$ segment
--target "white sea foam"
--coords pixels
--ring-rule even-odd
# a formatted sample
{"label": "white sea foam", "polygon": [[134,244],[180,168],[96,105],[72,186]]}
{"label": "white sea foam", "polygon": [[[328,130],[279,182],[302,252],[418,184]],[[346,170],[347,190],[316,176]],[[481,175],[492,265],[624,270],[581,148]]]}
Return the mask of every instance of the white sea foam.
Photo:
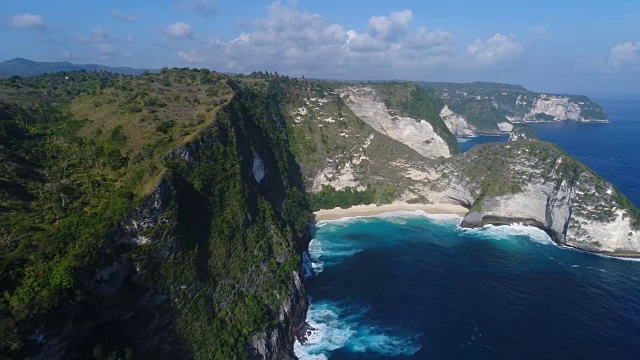
{"label": "white sea foam", "polygon": [[323,271],[326,262],[332,263],[333,262],[339,261],[343,258],[351,256],[363,250],[356,247],[353,243],[345,241],[341,243],[335,242],[323,242],[319,239],[312,239],[309,245],[309,253],[313,270],[315,273],[319,273]]}
{"label": "white sea foam", "polygon": [[570,248],[577,251],[585,252],[593,255],[610,259],[618,260],[636,262],[640,262],[640,258],[622,257],[615,256],[590,252],[578,249]]}
{"label": "white sea foam", "polygon": [[417,336],[402,336],[398,334],[390,334],[391,331],[372,324],[367,324],[367,307],[357,307],[331,302],[311,303],[306,321],[314,329],[304,345],[296,342],[293,348],[296,354],[301,360],[316,359],[327,359],[330,352],[339,349],[343,349],[355,353],[365,353],[380,356],[410,355],[421,349],[417,342]]}
{"label": "white sea foam", "polygon": [[553,245],[555,244],[546,232],[538,228],[521,224],[512,224],[500,226],[488,225],[481,228],[474,229],[460,228],[460,231],[467,233],[476,235],[485,238],[501,240],[509,240],[513,236],[525,236],[534,241],[539,243]]}

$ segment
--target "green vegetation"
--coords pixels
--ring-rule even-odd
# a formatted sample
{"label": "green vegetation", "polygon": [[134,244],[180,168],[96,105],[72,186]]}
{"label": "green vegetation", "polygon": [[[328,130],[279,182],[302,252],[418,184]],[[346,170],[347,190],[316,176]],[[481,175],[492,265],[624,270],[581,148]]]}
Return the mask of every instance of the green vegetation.
{"label": "green vegetation", "polygon": [[514,125],[511,136],[511,138],[515,137],[521,139],[525,139],[530,141],[534,140],[538,140],[538,138],[536,130],[532,127],[528,125],[524,124],[516,124],[518,125]]}
{"label": "green vegetation", "polygon": [[[40,328],[46,341],[60,341],[68,355],[83,358],[146,358],[150,353],[165,358],[229,359],[246,357],[245,346],[256,333],[275,326],[282,303],[292,291],[293,272],[300,269],[299,253],[306,245],[310,217],[302,183],[287,139],[291,136],[283,122],[282,103],[290,79],[271,76],[264,80],[247,77],[231,78],[205,70],[165,69],[159,74],[146,74],[136,78],[94,73],[72,73],[64,76],[83,80],[60,89],[60,75],[2,80],[0,93],[17,92],[0,106],[0,159],[3,169],[0,179],[0,293],[0,352],[3,358],[24,358],[44,349],[29,336]],[[250,173],[254,151],[263,157],[268,174],[260,186]],[[136,244],[124,225],[133,221],[149,223],[139,235],[150,240],[145,244]],[[72,326],[71,320],[94,325],[77,334],[56,331],[57,327]],[[158,344],[154,338],[168,339],[166,344]]]}
{"label": "green vegetation", "polygon": [[358,205],[381,204],[387,204],[393,202],[397,197],[397,189],[390,186],[384,186],[373,189],[358,190],[348,187],[341,190],[336,190],[330,186],[323,186],[321,191],[309,195],[309,203],[312,210],[315,211],[322,209],[331,209],[336,207],[347,208]]}
{"label": "green vegetation", "polygon": [[[294,298],[294,272],[301,270],[299,253],[307,247],[311,209],[391,202],[413,187],[426,185],[387,165],[393,161],[409,165],[427,161],[407,146],[380,135],[354,115],[332,90],[337,84],[296,79],[261,72],[245,76],[230,76],[197,69],[164,69],[158,73],[131,77],[106,73],[77,72],[0,80],[0,339],[0,358],[26,358],[62,351],[71,358],[117,359],[158,358],[243,359],[252,338],[262,331],[275,329],[283,303]],[[553,145],[533,142],[483,145],[453,160],[438,159],[428,163],[443,171],[454,172],[469,184],[477,184],[475,208],[486,198],[518,192],[530,181],[529,175],[512,172],[524,158],[549,181],[583,181],[595,204],[608,184]],[[430,121],[447,141],[454,140],[437,113],[442,105],[432,92],[404,84],[374,84],[383,91],[388,108],[400,114]],[[347,163],[364,189],[323,187],[308,198],[304,191],[313,185],[313,175],[345,167]],[[640,228],[640,213],[616,189],[615,200],[619,207],[630,209]],[[258,183],[251,169],[259,155],[267,174]],[[289,315],[295,324],[305,306],[297,306]],[[607,209],[597,209],[601,216],[611,216]]]}
{"label": "green vegetation", "polygon": [[469,123],[475,127],[481,132],[483,131],[488,132],[494,132],[498,129],[496,124],[508,121],[502,112],[495,107],[491,103],[474,101],[472,102],[461,101],[459,102],[452,102],[450,105],[450,109],[457,114],[463,114]]}
{"label": "green vegetation", "polygon": [[614,209],[619,208],[627,210],[633,218],[634,227],[638,228],[639,210],[611,184],[597,175],[585,165],[568,154],[554,144],[537,141],[527,141],[502,144],[486,144],[474,147],[456,162],[456,170],[468,184],[474,184],[476,198],[471,206],[472,211],[481,211],[484,200],[505,195],[521,192],[533,179],[552,184],[554,189],[573,188],[580,196],[580,200],[573,203],[573,212],[585,218],[600,221],[614,221],[617,215]]}

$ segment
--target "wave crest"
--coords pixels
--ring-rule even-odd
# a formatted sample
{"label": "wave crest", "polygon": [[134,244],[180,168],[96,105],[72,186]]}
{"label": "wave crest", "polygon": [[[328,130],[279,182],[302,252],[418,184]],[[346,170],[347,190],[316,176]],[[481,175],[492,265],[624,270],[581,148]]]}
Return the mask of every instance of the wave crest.
{"label": "wave crest", "polygon": [[325,302],[311,303],[308,313],[307,322],[313,328],[305,344],[295,343],[294,348],[295,354],[302,360],[328,359],[327,354],[338,349],[343,349],[353,353],[365,353],[386,356],[411,355],[419,350],[418,336],[412,335],[403,335],[367,322],[367,308],[361,306],[355,307],[333,302],[323,301]]}

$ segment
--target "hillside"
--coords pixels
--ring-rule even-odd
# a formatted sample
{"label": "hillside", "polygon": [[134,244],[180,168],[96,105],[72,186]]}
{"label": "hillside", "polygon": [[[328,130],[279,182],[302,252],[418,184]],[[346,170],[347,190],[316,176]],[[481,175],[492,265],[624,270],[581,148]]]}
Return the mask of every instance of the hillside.
{"label": "hillside", "polygon": [[[261,79],[232,78],[206,71],[175,70],[138,77],[112,77],[107,84],[70,99],[55,95],[56,78],[51,76],[50,89],[43,86],[25,91],[30,97],[53,96],[52,102],[3,103],[1,108],[3,173],[0,203],[0,267],[4,297],[0,303],[1,352],[5,358],[59,359],[64,358],[235,358],[254,357],[286,358],[291,354],[294,330],[302,324],[306,310],[300,254],[309,242],[309,214],[300,177],[290,153],[278,103],[281,89]],[[101,74],[73,73],[84,80],[78,86],[100,80]],[[13,79],[0,85],[28,87],[29,80]]]}
{"label": "hillside", "polygon": [[151,70],[142,69],[138,69],[127,67],[111,67],[103,65],[93,64],[75,64],[68,62],[38,62],[22,58],[16,58],[6,61],[0,62],[0,76],[34,76],[43,74],[60,72],[87,71],[108,72],[126,75],[138,75]]}
{"label": "hillside", "polygon": [[468,83],[439,83],[419,82],[420,87],[434,91],[447,107],[441,109],[441,115],[449,125],[450,130],[462,137],[476,133],[497,133],[511,130],[511,123],[551,121],[606,122],[608,118],[601,107],[586,96],[576,95],[565,95],[538,93],[530,91],[521,86],[505,84],[480,82]]}

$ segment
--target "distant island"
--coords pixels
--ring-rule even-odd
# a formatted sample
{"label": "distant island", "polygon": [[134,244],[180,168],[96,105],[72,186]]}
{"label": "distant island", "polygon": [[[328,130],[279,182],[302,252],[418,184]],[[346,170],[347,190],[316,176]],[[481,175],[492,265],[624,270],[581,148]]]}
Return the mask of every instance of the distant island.
{"label": "distant island", "polygon": [[418,82],[420,86],[427,90],[432,91],[442,100],[443,106],[440,115],[453,133],[459,136],[468,136],[476,134],[496,134],[504,132],[511,132],[513,123],[546,122],[560,121],[593,122],[608,122],[608,117],[600,105],[593,102],[589,97],[582,95],[554,94],[533,92],[519,85],[482,82],[464,83]]}
{"label": "distant island", "polygon": [[96,64],[75,64],[68,62],[38,62],[22,58],[16,58],[6,61],[0,62],[0,76],[35,76],[48,73],[80,71],[103,71],[126,75],[139,75],[147,71],[152,72],[157,72],[157,70],[143,69],[139,69],[128,67],[113,67]]}

